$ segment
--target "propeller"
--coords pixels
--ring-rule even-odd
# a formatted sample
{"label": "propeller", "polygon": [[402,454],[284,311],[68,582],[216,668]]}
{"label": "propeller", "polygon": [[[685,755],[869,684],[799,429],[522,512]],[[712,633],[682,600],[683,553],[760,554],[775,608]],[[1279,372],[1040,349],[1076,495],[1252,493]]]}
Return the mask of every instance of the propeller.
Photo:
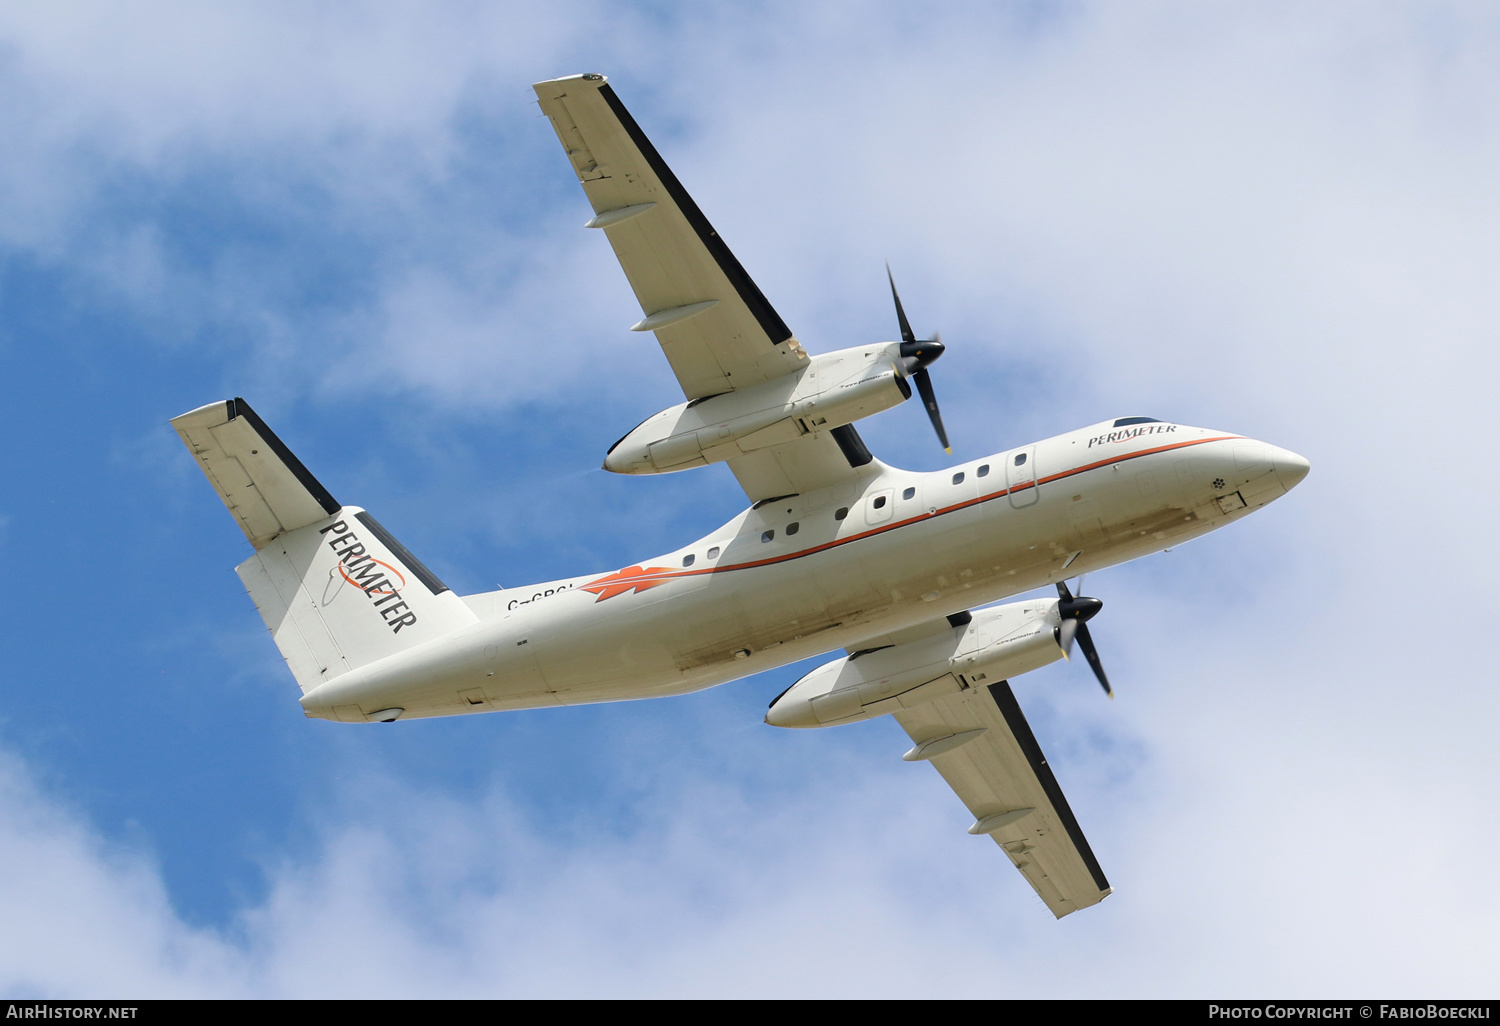
{"label": "propeller", "polygon": [[[1061,624],[1054,634],[1067,660],[1075,640],[1107,695],[1112,699],[1113,693],[1086,624],[1102,609],[1102,600],[1081,595],[1075,598],[1062,580],[1056,583],[1060,599],[1058,608]],[[1082,577],[1078,587],[1082,590]]]}
{"label": "propeller", "polygon": [[918,340],[913,333],[899,297],[888,262],[887,270],[902,337],[899,366],[904,376],[909,376],[914,380],[931,422],[945,451],[951,454],[952,450],[944,427],[927,368],[943,354],[945,348],[937,332],[931,340]]}

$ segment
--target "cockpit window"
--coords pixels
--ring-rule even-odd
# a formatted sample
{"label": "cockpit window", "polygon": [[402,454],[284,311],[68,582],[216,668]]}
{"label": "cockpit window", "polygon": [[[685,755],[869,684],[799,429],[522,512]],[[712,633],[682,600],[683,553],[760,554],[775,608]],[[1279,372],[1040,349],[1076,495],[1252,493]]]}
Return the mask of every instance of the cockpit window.
{"label": "cockpit window", "polygon": [[1113,427],[1119,427],[1144,423],[1156,423],[1160,422],[1157,418],[1142,416],[1120,418],[1114,421]]}

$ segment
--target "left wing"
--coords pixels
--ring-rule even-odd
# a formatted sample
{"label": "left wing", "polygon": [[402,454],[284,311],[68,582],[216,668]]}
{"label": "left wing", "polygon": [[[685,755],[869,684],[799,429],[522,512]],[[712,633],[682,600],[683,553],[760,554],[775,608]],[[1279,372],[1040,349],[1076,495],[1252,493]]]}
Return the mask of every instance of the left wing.
{"label": "left wing", "polygon": [[976,818],[970,833],[989,833],[1057,918],[1099,902],[1112,892],[1006,681],[987,687],[978,687],[893,714],[916,745],[907,758],[930,760]]}
{"label": "left wing", "polygon": [[756,502],[769,498],[804,494],[862,474],[880,470],[883,465],[871,455],[852,424],[829,431],[813,432],[783,444],[772,446],[730,459],[727,463],[749,498]]}
{"label": "left wing", "polygon": [[[632,330],[653,330],[687,398],[700,399],[752,386],[801,371],[810,359],[796,338],[714,229],[601,75],[587,73],[533,85],[596,215],[587,225],[603,229],[646,315]],[[727,461],[751,500],[808,492],[855,477],[874,461],[851,424],[831,431],[819,431]]]}
{"label": "left wing", "polygon": [[755,385],[794,372],[807,365],[808,355],[682,186],[601,75],[589,74],[536,83],[534,89],[570,160],[596,215],[587,225],[603,229],[646,315],[632,330],[654,331],[688,399],[697,399]]}

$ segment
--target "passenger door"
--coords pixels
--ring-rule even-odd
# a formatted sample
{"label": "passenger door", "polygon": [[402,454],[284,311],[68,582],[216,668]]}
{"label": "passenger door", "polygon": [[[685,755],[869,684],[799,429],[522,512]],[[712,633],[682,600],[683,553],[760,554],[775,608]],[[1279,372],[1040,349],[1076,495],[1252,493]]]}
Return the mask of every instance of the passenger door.
{"label": "passenger door", "polygon": [[1035,463],[1035,444],[1007,454],[1005,458],[1005,468],[1009,502],[1012,507],[1018,509],[1030,506],[1036,503],[1039,497]]}

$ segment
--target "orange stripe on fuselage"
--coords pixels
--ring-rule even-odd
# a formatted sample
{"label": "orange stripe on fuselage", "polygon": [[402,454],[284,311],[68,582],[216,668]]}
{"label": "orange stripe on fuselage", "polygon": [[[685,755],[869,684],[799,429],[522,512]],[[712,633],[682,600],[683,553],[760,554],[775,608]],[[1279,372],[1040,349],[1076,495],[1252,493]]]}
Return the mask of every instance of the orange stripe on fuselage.
{"label": "orange stripe on fuselage", "polygon": [[597,584],[608,580],[611,590],[599,595],[597,602],[619,594],[635,585],[638,590],[673,579],[757,568],[796,559],[938,517],[1047,483],[1051,483],[1106,466],[1149,455],[1213,442],[1238,439],[1244,436],[1217,436],[1208,438],[1185,441],[1122,454],[951,505],[936,510],[798,551],[748,562],[695,569],[667,570],[623,577],[617,572],[590,584]]}

